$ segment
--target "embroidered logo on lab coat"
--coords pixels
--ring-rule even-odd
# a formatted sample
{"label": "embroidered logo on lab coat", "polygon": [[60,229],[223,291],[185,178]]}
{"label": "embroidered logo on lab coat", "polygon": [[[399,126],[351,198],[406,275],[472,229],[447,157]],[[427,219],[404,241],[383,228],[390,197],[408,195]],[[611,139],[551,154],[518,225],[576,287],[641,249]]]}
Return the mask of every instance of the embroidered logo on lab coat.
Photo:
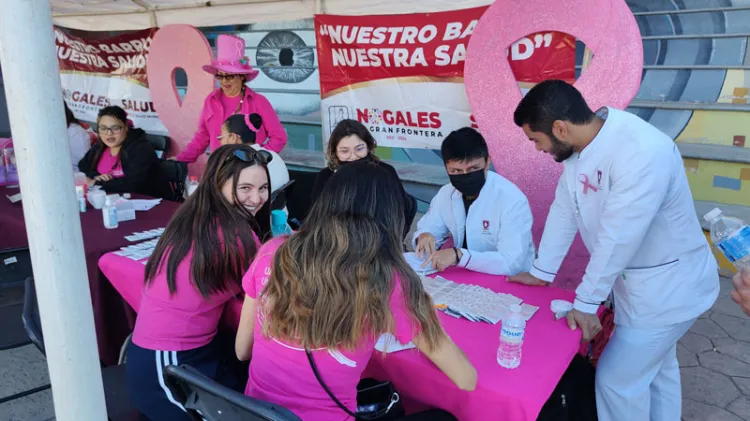
{"label": "embroidered logo on lab coat", "polygon": [[490,224],[489,220],[483,220],[482,225],[483,225],[483,229],[482,234],[485,235],[489,235],[491,234],[490,229]]}

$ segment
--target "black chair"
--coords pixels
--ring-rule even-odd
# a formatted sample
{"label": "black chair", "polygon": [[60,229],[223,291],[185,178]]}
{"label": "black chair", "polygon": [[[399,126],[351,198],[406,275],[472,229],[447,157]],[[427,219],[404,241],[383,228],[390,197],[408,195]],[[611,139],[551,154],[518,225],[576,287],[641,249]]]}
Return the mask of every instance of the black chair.
{"label": "black chair", "polygon": [[312,195],[314,185],[318,172],[294,170],[289,170],[290,179],[295,183],[285,190],[286,200],[286,204],[289,215],[290,225],[294,230],[298,229],[308,212],[313,200]]}
{"label": "black chair", "polygon": [[[125,365],[121,364],[114,366],[102,368],[102,375],[108,419],[112,421],[134,421],[139,419],[139,413],[132,408],[128,392]],[[45,355],[45,348],[34,281],[33,278],[27,278],[25,284],[25,292],[22,321],[28,336],[41,353]],[[49,389],[48,385],[39,390]]]}
{"label": "black chair", "polygon": [[190,417],[195,421],[302,421],[286,408],[249,397],[222,385],[208,378],[189,365],[181,365],[179,366],[167,366],[164,371],[164,381],[176,400],[183,406]]}
{"label": "black chair", "polygon": [[172,197],[167,198],[168,200],[178,202],[183,202],[184,200],[186,186],[185,184],[188,173],[188,169],[187,164],[178,161],[170,160],[161,160],[159,163],[160,170],[169,183],[172,191]]}
{"label": "black chair", "polygon": [[146,138],[154,149],[160,159],[165,158],[168,154],[170,150],[171,142],[169,137],[161,136],[157,135],[147,134]]}
{"label": "black chair", "polygon": [[294,180],[290,180],[285,184],[272,193],[271,198],[271,210],[279,210],[284,209],[287,205],[287,192],[294,183]]}
{"label": "black chair", "polygon": [[25,279],[32,276],[32,269],[29,248],[19,248],[0,251],[0,351],[21,347],[31,343],[21,322],[21,318],[23,307],[24,283]]}
{"label": "black chair", "polygon": [[25,279],[32,276],[32,268],[30,254],[28,247],[23,248],[9,249],[0,251],[0,288],[9,287],[23,286]]}

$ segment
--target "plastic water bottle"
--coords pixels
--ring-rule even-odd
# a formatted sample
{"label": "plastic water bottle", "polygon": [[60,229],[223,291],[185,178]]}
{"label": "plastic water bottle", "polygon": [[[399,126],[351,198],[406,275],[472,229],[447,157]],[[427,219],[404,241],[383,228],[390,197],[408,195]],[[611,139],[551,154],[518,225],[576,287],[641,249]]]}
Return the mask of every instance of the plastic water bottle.
{"label": "plastic water bottle", "polygon": [[114,198],[108,196],[105,201],[105,206],[102,208],[103,220],[105,228],[110,229],[116,229],[119,225],[117,215],[117,211]]}
{"label": "plastic water bottle", "polygon": [[720,209],[715,208],[704,216],[704,220],[710,223],[710,233],[711,241],[738,270],[742,270],[743,268],[750,269],[750,226],[742,220],[737,218],[724,216]]}
{"label": "plastic water bottle", "polygon": [[292,233],[291,227],[288,224],[288,217],[286,213],[282,210],[273,210],[271,213],[271,226],[272,236],[275,237],[286,235],[291,235]]}
{"label": "plastic water bottle", "polygon": [[193,194],[197,188],[198,186],[198,182],[196,177],[194,176],[190,176],[187,185],[187,195],[189,196]]}
{"label": "plastic water bottle", "polygon": [[521,306],[517,304],[510,305],[510,315],[502,321],[502,325],[500,339],[500,344],[497,353],[497,360],[499,365],[505,368],[512,369],[516,368],[520,365],[522,354],[522,347],[526,323],[524,318],[521,313]]}

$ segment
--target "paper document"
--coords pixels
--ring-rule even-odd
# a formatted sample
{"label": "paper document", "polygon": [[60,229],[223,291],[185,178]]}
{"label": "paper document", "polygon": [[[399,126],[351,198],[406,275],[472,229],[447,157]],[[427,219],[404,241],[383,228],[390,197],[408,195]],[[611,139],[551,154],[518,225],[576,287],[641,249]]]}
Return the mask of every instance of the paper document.
{"label": "paper document", "polygon": [[409,349],[415,348],[414,344],[410,342],[407,344],[401,344],[393,335],[389,333],[384,333],[379,339],[375,346],[376,349],[381,352],[391,353]]}
{"label": "paper document", "polygon": [[147,211],[151,209],[160,203],[163,199],[130,199],[129,201],[133,206],[136,211]]}
{"label": "paper document", "polygon": [[408,252],[403,254],[407,262],[417,274],[425,276],[439,272],[435,269],[433,269],[431,265],[427,265],[426,267],[422,268],[421,266],[424,262],[424,260],[419,258],[416,253],[412,252]]}

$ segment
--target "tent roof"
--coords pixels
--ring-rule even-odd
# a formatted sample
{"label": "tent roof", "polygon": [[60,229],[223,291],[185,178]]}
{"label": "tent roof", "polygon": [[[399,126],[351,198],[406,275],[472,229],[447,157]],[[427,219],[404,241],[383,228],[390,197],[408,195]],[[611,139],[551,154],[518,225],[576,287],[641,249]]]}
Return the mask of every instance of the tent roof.
{"label": "tent roof", "polygon": [[50,0],[54,23],[59,26],[94,31],[109,31],[139,29],[151,27],[161,27],[171,24],[188,24],[198,27],[289,21],[310,18],[316,13],[348,15],[417,13],[467,8],[490,4],[494,0],[464,0],[459,7],[454,0],[415,0],[411,1],[397,0],[192,0]]}

